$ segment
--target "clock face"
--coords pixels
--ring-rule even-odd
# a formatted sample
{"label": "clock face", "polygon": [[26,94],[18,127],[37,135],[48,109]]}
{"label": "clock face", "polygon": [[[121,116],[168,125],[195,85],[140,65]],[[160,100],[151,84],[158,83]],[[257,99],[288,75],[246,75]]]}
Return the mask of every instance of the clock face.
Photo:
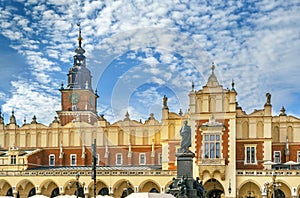
{"label": "clock face", "polygon": [[72,104],[75,104],[79,102],[79,95],[76,93],[72,93],[70,96],[70,100]]}

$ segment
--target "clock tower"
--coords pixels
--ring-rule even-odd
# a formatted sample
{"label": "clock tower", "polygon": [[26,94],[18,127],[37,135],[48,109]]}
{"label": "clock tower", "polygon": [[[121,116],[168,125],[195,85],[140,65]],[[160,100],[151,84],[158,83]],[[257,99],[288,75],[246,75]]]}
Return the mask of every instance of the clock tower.
{"label": "clock tower", "polygon": [[85,50],[81,47],[82,41],[80,24],[78,24],[79,28],[79,34],[78,38],[79,46],[75,49],[74,62],[73,67],[69,68],[68,79],[68,84],[65,89],[63,86],[60,88],[61,94],[61,111],[57,111],[61,124],[64,125],[72,121],[83,121],[92,124],[96,122],[98,118],[97,113],[97,98],[99,97],[96,92],[93,91],[91,83],[92,76],[90,70],[86,66],[86,57],[84,56]]}

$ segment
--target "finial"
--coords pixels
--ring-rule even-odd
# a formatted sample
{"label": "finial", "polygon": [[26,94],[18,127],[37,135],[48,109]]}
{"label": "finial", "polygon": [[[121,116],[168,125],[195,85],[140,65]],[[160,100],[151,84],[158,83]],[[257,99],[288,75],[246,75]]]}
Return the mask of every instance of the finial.
{"label": "finial", "polygon": [[125,115],[125,119],[123,120],[130,120],[129,117],[129,115],[128,110]]}
{"label": "finial", "polygon": [[281,111],[280,116],[286,116],[285,110],[286,109],[282,106],[281,110],[279,111]]}
{"label": "finial", "polygon": [[194,82],[192,80],[192,91],[194,91]]}
{"label": "finial", "polygon": [[14,109],[12,109],[12,116],[14,116]]}
{"label": "finial", "polygon": [[214,72],[215,66],[213,61],[212,63],[212,64],[211,68],[213,74]]}
{"label": "finial", "polygon": [[32,124],[37,124],[37,120],[36,122],[37,119],[35,115],[34,115],[32,119],[31,125]]}
{"label": "finial", "polygon": [[26,117],[24,117],[24,124],[26,124]]}
{"label": "finial", "polygon": [[232,87],[231,90],[234,91],[235,90],[234,85],[235,85],[234,80],[233,78],[232,80],[232,84],[231,82]]}
{"label": "finial", "polygon": [[183,114],[182,109],[180,107],[179,115],[182,116]]}
{"label": "finial", "polygon": [[83,40],[81,36],[81,28],[80,23],[77,23],[77,25],[79,28],[79,37],[78,35],[79,46],[81,49],[82,40]]}

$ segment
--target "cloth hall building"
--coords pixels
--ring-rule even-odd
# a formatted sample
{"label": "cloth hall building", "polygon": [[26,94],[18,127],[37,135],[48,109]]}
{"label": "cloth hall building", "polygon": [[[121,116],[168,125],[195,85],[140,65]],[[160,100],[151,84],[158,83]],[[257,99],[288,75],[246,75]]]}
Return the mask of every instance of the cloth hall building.
{"label": "cloth hall building", "polygon": [[[35,115],[31,122],[18,126],[13,111],[10,117],[9,123],[5,123],[0,112],[0,196],[28,197],[37,194],[53,197],[60,195],[73,195],[80,189],[79,196],[92,197],[95,186],[97,195],[110,195],[114,197],[124,197],[127,192],[153,192],[164,193],[176,175],[176,159],[175,154],[180,145],[180,138],[179,130],[186,119],[192,130],[192,145],[189,149],[195,153],[194,164],[194,177],[199,177],[206,191],[206,197],[236,197],[240,198],[281,197],[300,197],[300,161],[300,119],[286,114],[283,107],[279,115],[272,115],[271,94],[267,93],[265,102],[260,110],[255,110],[249,114],[245,113],[236,100],[237,93],[232,82],[232,89],[225,89],[219,83],[214,71],[214,64],[206,84],[201,89],[196,90],[193,85],[191,90],[186,90],[189,97],[189,109],[186,114],[170,112],[167,103],[167,97],[162,98],[161,120],[156,120],[152,113],[144,123],[131,119],[127,112],[124,119],[111,124],[103,115],[97,115],[97,92],[93,90],[91,83],[92,75],[86,64],[85,51],[82,46],[81,32],[79,32],[79,44],[75,51],[73,66],[69,69],[67,86],[60,87],[61,97],[61,108],[51,124],[45,125],[37,122]],[[91,178],[91,168],[92,160],[91,145],[96,138],[97,151],[97,176],[96,185]]]}

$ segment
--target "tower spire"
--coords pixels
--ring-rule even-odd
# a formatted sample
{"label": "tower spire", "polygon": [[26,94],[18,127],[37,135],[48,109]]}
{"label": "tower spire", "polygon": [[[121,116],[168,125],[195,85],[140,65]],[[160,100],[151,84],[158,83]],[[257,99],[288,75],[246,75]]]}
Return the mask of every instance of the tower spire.
{"label": "tower spire", "polygon": [[79,28],[79,37],[78,35],[79,46],[81,49],[82,40],[83,40],[81,36],[81,28],[80,23],[77,23],[77,25]]}

